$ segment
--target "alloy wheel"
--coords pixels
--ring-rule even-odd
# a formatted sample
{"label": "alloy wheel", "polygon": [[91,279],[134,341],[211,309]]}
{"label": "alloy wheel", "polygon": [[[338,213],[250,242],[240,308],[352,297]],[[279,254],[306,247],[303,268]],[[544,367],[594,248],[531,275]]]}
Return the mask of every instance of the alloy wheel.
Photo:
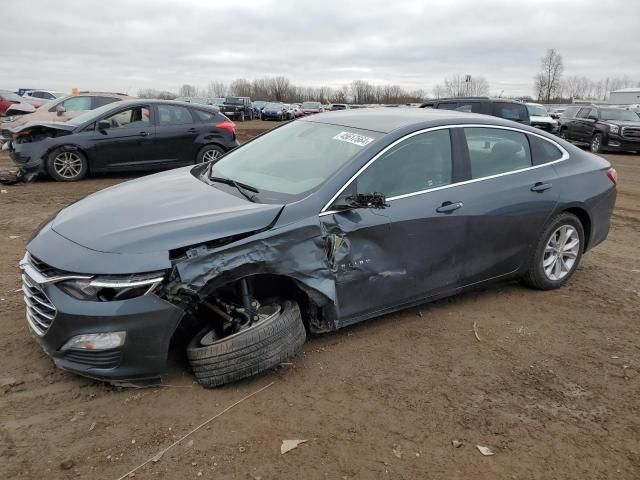
{"label": "alloy wheel", "polygon": [[205,162],[211,161],[216,159],[223,155],[222,154],[222,153],[215,149],[209,149],[204,152],[202,161]]}
{"label": "alloy wheel", "polygon": [[601,144],[601,139],[600,135],[595,135],[592,140],[591,145],[591,151],[597,154],[600,150]]}
{"label": "alloy wheel", "polygon": [[579,253],[580,245],[580,238],[577,230],[572,225],[562,225],[553,232],[547,242],[542,260],[542,266],[546,276],[553,281],[557,281],[561,280],[565,277],[573,270]]}
{"label": "alloy wheel", "polygon": [[55,157],[53,164],[56,173],[61,177],[68,179],[73,179],[80,175],[82,171],[83,162],[81,157],[77,154],[73,152],[62,152]]}

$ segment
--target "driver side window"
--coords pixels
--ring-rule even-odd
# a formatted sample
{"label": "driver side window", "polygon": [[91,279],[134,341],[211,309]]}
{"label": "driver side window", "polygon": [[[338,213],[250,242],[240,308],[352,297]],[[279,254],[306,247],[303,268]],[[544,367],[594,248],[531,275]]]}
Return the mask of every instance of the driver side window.
{"label": "driver side window", "polygon": [[450,134],[448,128],[424,133],[416,135],[394,146],[371,164],[357,179],[357,193],[382,193],[388,198],[426,190],[452,183],[452,158]]}
{"label": "driver side window", "polygon": [[105,118],[111,125],[111,129],[120,128],[136,128],[149,126],[150,122],[150,115],[148,107],[142,106],[132,107]]}

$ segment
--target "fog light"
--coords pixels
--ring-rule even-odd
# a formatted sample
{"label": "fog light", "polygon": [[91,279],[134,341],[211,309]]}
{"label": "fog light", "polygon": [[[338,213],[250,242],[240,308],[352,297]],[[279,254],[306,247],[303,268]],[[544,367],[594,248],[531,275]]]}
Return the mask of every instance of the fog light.
{"label": "fog light", "polygon": [[617,141],[609,140],[608,145],[614,147],[618,147],[622,144],[621,143]]}
{"label": "fog light", "polygon": [[75,336],[68,340],[61,349],[61,351],[66,351],[71,349],[88,350],[105,350],[117,348],[124,345],[126,336],[126,332],[111,332],[107,333],[86,334]]}

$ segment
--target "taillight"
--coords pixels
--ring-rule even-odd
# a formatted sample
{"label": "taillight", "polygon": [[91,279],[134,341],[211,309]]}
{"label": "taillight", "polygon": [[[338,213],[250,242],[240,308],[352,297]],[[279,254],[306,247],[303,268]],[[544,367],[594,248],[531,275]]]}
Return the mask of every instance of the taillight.
{"label": "taillight", "polygon": [[606,173],[606,174],[610,180],[611,180],[615,187],[616,185],[617,187],[618,180],[618,176],[617,172],[615,168],[609,168]]}
{"label": "taillight", "polygon": [[231,121],[227,119],[222,122],[218,123],[213,126],[216,128],[220,128],[228,131],[231,133],[235,133],[236,124]]}

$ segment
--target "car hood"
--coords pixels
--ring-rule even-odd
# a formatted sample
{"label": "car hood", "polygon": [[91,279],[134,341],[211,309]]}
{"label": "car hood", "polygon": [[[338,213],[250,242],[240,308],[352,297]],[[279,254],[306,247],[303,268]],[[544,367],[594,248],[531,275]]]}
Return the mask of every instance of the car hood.
{"label": "car hood", "polygon": [[43,122],[62,123],[87,111],[81,111],[65,112],[61,115],[59,115],[55,112],[49,112],[44,106],[39,108],[33,113],[25,114],[9,122],[1,124],[3,129],[12,129],[26,124],[30,122]]}
{"label": "car hood", "polygon": [[611,120],[602,120],[603,123],[606,123],[616,125],[622,127],[627,126],[640,127],[640,121],[631,121]]}
{"label": "car hood", "polygon": [[33,121],[29,121],[23,124],[9,129],[9,131],[15,134],[28,129],[36,127],[41,127],[60,130],[67,131],[72,131],[78,127],[64,122],[48,121],[39,121],[35,120]]}
{"label": "car hood", "polygon": [[52,222],[52,229],[66,239],[93,250],[111,253],[144,253],[170,250],[246,233],[266,228],[276,219],[283,205],[252,203],[199,180],[191,172],[192,167],[185,167],[127,182],[95,193],[62,210]]}

